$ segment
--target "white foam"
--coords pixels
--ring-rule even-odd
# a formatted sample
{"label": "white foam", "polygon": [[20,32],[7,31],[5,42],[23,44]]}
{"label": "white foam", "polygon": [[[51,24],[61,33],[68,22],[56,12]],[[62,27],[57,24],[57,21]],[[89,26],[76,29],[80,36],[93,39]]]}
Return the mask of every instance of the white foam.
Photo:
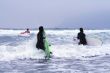
{"label": "white foam", "polygon": [[[63,57],[68,58],[78,58],[80,59],[86,57],[96,56],[105,55],[109,55],[110,53],[110,43],[109,41],[105,44],[101,45],[103,46],[85,46],[81,45],[79,46],[75,44],[73,44],[73,37],[77,35],[78,31],[79,30],[47,30],[46,32],[48,36],[49,41],[52,41],[49,43],[55,43],[50,47],[52,51],[54,56],[56,57],[65,58]],[[33,58],[37,59],[44,58],[45,55],[44,52],[35,48],[36,43],[37,39],[36,41],[36,34],[35,36],[35,37],[31,39],[21,43],[20,45],[16,46],[11,46],[4,44],[0,46],[0,60],[9,60],[18,59],[29,58]],[[9,30],[11,31],[5,30],[0,30],[0,36],[7,35],[17,35],[23,30]],[[99,32],[103,32],[110,33],[110,30],[85,30],[86,35],[96,33],[102,34]],[[35,34],[39,31],[37,30],[36,32],[35,30],[30,32]],[[107,36],[109,35],[105,35],[103,38]],[[64,44],[66,43],[63,42],[70,42],[68,43]],[[54,36],[50,38],[49,38],[50,36]],[[8,31],[9,33],[6,32]],[[97,36],[100,37],[102,36]],[[55,42],[60,42],[58,43]],[[106,39],[108,40],[110,39]]]}
{"label": "white foam", "polygon": [[35,42],[31,42],[34,40],[32,40],[23,42],[18,46],[10,46],[4,45],[0,46],[0,60],[9,60],[18,59],[31,58],[40,59],[45,57],[43,56],[45,56],[43,51],[41,50],[39,50],[34,47],[36,45],[32,44]]}
{"label": "white foam", "polygon": [[[102,55],[110,54],[110,49],[109,48],[110,46],[109,45],[107,46],[108,45],[104,46],[91,47],[87,46],[89,47],[85,46],[80,46],[66,45],[68,46],[62,45],[57,46],[59,47],[55,46],[54,49],[55,47],[54,52],[54,54],[59,57],[75,57],[76,58],[81,57],[85,57],[89,56],[87,57],[91,56]],[[55,50],[56,49],[58,50]]]}

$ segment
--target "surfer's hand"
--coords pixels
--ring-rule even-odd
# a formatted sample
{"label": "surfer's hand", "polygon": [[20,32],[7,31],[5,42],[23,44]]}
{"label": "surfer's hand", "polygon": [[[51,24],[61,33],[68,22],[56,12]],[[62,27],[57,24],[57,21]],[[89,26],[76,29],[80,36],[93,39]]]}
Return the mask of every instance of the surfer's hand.
{"label": "surfer's hand", "polygon": [[76,41],[75,37],[73,40]]}
{"label": "surfer's hand", "polygon": [[52,52],[49,53],[52,54]]}

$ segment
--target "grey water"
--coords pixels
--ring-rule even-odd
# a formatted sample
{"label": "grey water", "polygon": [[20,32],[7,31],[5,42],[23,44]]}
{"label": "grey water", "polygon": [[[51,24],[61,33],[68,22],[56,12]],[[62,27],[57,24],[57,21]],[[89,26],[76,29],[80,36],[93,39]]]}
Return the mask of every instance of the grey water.
{"label": "grey water", "polygon": [[23,59],[19,60],[5,61],[0,61],[0,73],[109,73],[110,71],[110,56],[104,56],[102,57],[89,60],[83,60],[71,58],[53,58],[49,60],[42,59],[36,60],[38,59]]}

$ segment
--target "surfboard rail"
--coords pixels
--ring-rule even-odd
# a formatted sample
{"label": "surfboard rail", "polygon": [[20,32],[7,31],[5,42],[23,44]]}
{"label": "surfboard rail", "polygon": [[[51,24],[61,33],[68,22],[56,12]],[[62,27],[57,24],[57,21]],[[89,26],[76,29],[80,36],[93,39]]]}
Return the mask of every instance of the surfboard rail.
{"label": "surfboard rail", "polygon": [[44,39],[45,52],[46,56],[44,57],[48,59],[51,57],[51,53],[49,45],[47,38]]}

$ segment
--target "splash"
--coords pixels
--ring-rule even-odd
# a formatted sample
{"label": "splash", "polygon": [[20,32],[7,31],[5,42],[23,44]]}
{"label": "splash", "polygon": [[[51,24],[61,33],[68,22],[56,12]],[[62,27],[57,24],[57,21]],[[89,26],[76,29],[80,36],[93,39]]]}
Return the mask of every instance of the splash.
{"label": "splash", "polygon": [[[109,55],[110,53],[110,43],[109,45],[110,41],[110,37],[109,39],[110,34],[110,30],[85,30],[86,35],[99,38],[100,39],[103,41],[103,45],[99,46],[86,46],[80,45],[80,46],[74,43],[73,42],[73,37],[77,37],[76,36],[78,32],[78,30],[46,30],[46,33],[49,41],[51,45],[51,47],[50,47],[53,53],[53,56],[59,58],[78,58],[78,59],[94,57],[98,56]],[[23,37],[18,36],[19,34],[22,30],[0,30],[1,33],[0,34],[1,37],[0,38],[0,40],[3,36],[5,40],[6,38],[7,40],[6,39],[4,43],[4,40],[1,40],[0,45],[0,60],[5,60],[22,59],[30,59],[28,58],[37,59],[43,59],[45,57],[45,53],[41,50],[39,50],[35,47],[37,39],[36,38],[36,33],[39,32],[34,30],[30,32],[34,35],[27,36],[29,37],[21,36]],[[11,33],[7,33],[7,31],[9,32]],[[11,38],[11,40],[8,39]],[[14,44],[12,45],[9,44]],[[9,37],[6,37],[7,36]]]}

